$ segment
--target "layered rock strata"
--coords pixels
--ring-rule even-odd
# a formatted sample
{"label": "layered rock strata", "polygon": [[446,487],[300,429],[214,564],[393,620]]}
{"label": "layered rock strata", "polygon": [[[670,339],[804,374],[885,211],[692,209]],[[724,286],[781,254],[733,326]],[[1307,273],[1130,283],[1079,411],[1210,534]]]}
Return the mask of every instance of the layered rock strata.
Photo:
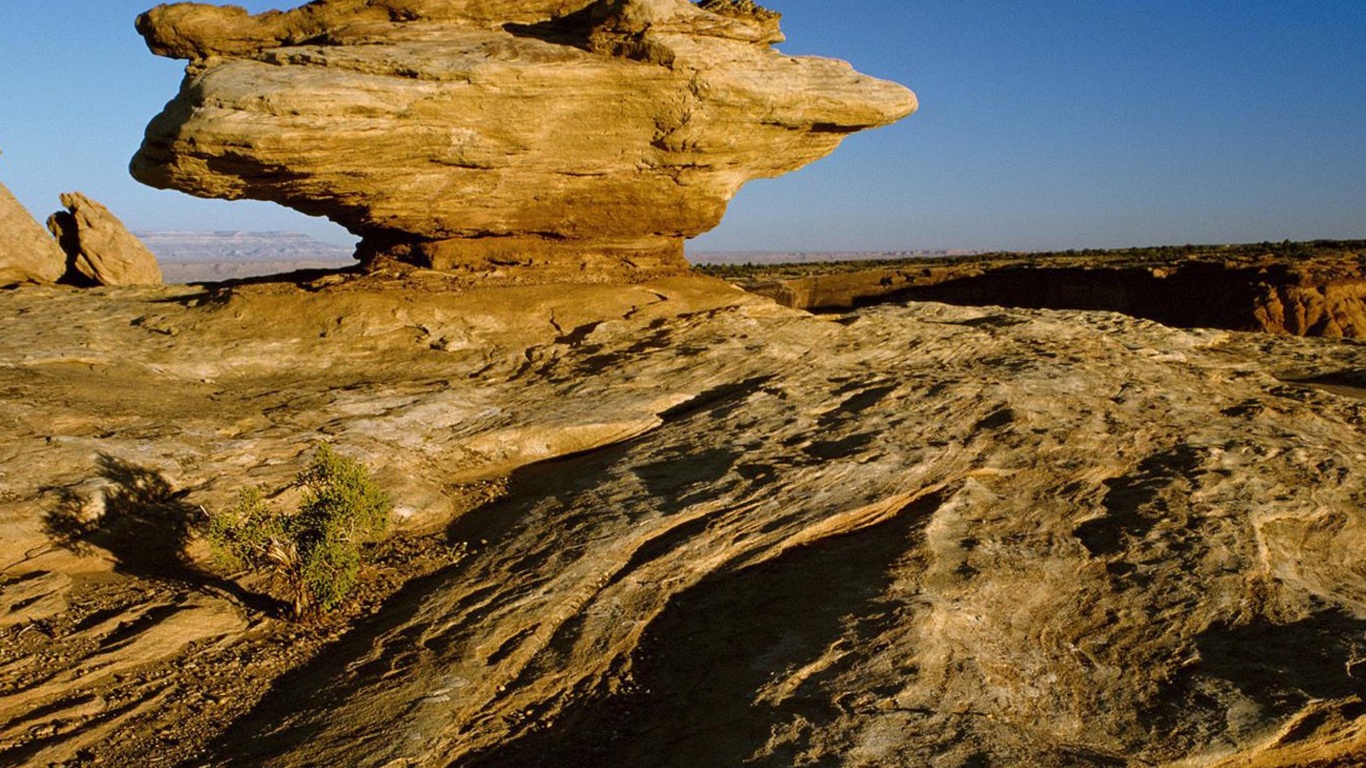
{"label": "layered rock strata", "polygon": [[110,285],[155,285],[163,282],[163,277],[153,253],[125,227],[123,223],[103,205],[78,192],[61,194],[61,203],[66,209],[55,213],[48,219],[47,226],[66,255],[69,266],[66,276],[67,281],[87,286]]}
{"label": "layered rock strata", "polygon": [[737,279],[746,289],[774,299],[785,306],[822,312],[837,312],[875,304],[913,301],[938,301],[961,305],[1116,311],[1179,327],[1209,327],[1290,335],[1366,339],[1366,261],[1358,252],[1287,260],[1272,260],[1250,255],[1210,258],[1175,259],[1156,263],[1059,256],[951,260],[935,262],[915,260],[864,268],[838,264],[759,268]]}
{"label": "layered rock strata", "polygon": [[6,187],[0,184],[0,286],[21,283],[52,283],[61,278],[66,269],[66,258],[62,250]]}
{"label": "layered rock strata", "polygon": [[[1250,768],[1360,765],[1366,752],[1366,579],[1360,555],[1366,545],[1366,348],[1350,342],[1167,327],[1111,313],[912,305],[873,307],[833,319],[814,317],[694,277],[629,286],[534,286],[452,292],[451,277],[420,273],[396,283],[337,277],[304,286],[130,289],[91,295],[42,287],[0,295],[0,763],[13,764],[517,766],[972,766]],[[464,558],[407,588],[286,678],[257,666],[273,621],[214,581],[166,567],[196,510],[230,504],[241,485],[281,486],[322,438],[369,464],[399,505],[401,529],[436,529]],[[69,517],[106,519],[82,556],[57,545]],[[462,487],[506,476],[506,496],[485,506],[461,503]],[[213,745],[205,741],[235,719],[238,726]]]}
{"label": "layered rock strata", "polygon": [[749,179],[781,175],[827,155],[851,132],[894,122],[916,109],[915,95],[901,86],[859,74],[843,61],[783,55],[770,46],[782,39],[776,14],[732,3],[696,5],[683,0],[324,0],[290,11],[251,16],[239,9],[189,4],[156,7],[137,24],[153,53],[191,60],[181,92],[151,124],[131,167],[136,179],[206,197],[269,199],[310,214],[326,216],[362,236],[361,257],[393,256],[429,267],[542,264],[561,276],[648,273],[683,267],[682,242],[719,224],[731,196]]}

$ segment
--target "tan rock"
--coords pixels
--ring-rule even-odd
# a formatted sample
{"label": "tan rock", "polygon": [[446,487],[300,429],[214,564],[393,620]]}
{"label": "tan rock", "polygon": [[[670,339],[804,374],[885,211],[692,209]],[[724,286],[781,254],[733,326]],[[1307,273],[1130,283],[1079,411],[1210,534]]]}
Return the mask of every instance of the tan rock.
{"label": "tan rock", "polygon": [[682,242],[717,225],[734,193],[749,179],[782,175],[828,154],[851,132],[894,122],[916,109],[915,95],[899,85],[863,76],[842,61],[782,55],[769,46],[781,38],[775,13],[709,11],[684,0],[387,0],[376,2],[326,0],[293,11],[250,16],[237,9],[188,4],[158,7],[137,23],[154,53],[192,59],[181,94],[150,124],[131,171],[142,182],[206,197],[266,199],[336,221],[363,237],[360,256],[388,255],[440,267],[577,262],[591,255],[654,272],[683,267]]}
{"label": "tan rock", "polygon": [[1289,262],[1268,264],[1259,245],[1213,247],[1214,253],[1165,260],[1160,267],[1134,258],[1055,254],[942,260],[912,259],[853,269],[847,264],[777,265],[747,269],[735,279],[747,290],[770,297],[784,306],[814,311],[847,310],[871,304],[934,300],[953,304],[1117,311],[1180,327],[1209,327],[1292,335],[1366,339],[1366,273],[1356,247],[1342,253],[1337,246],[1323,245],[1324,252]]}
{"label": "tan rock", "polygon": [[71,587],[71,578],[66,574],[43,571],[36,571],[18,576],[0,588],[0,629],[6,629],[15,625],[48,618],[63,612],[68,608],[66,597]]}
{"label": "tan rock", "polygon": [[65,271],[66,258],[61,249],[5,186],[0,185],[0,285],[31,282],[50,283],[59,279]]}
{"label": "tan rock", "polygon": [[155,257],[106,207],[78,192],[61,195],[61,202],[68,209],[53,214],[48,220],[48,227],[67,254],[70,262],[69,280],[99,285],[149,285],[162,283],[163,279]]}
{"label": "tan rock", "polygon": [[[401,279],[343,275],[303,286],[163,287],[85,294],[42,288],[0,294],[0,569],[0,604],[22,605],[40,591],[24,575],[67,572],[77,585],[47,627],[15,625],[0,648],[0,763],[59,764],[88,749],[105,764],[613,766],[1254,766],[1359,765],[1366,732],[1361,660],[1366,654],[1366,434],[1362,429],[1366,346],[1342,341],[1168,327],[1110,312],[951,307],[928,303],[867,308],[830,322],[693,277],[628,286],[526,286],[450,290],[459,278],[416,271]],[[146,562],[172,549],[148,545],[146,534],[175,517],[231,503],[242,484],[279,487],[295,474],[319,437],[372,466],[401,509],[400,529],[436,530],[464,555],[457,565],[408,586],[290,675],[252,663],[268,647],[243,634],[223,585],[189,591]],[[113,484],[101,497],[129,526],[92,542],[116,562],[59,559],[42,523],[64,507],[84,520],[97,475]],[[486,507],[455,502],[463,486],[507,475],[507,495]],[[99,713],[82,689],[116,703]]]}

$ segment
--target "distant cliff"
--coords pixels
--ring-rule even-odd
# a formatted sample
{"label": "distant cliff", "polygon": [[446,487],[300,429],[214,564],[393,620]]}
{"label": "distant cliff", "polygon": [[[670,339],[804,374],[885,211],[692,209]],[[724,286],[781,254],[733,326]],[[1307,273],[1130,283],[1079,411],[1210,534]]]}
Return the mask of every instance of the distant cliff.
{"label": "distant cliff", "polygon": [[350,248],[327,243],[300,233],[227,231],[200,232],[190,231],[141,231],[135,233],[157,256],[167,281],[179,283],[236,279],[308,269],[333,269],[352,266],[355,262]]}
{"label": "distant cliff", "polygon": [[135,233],[162,261],[187,262],[238,260],[254,261],[267,260],[324,260],[349,262],[352,257],[352,249],[324,242],[303,234],[294,232],[196,231],[140,231]]}
{"label": "distant cliff", "polygon": [[818,264],[810,263],[704,267],[703,271],[732,280],[743,287],[794,308],[830,312],[878,304],[931,301],[958,305],[1113,311],[1178,327],[1201,327],[1337,338],[1366,338],[1366,241],[1318,241],[1310,243],[1251,244],[1028,254],[999,253],[956,259],[909,259]]}

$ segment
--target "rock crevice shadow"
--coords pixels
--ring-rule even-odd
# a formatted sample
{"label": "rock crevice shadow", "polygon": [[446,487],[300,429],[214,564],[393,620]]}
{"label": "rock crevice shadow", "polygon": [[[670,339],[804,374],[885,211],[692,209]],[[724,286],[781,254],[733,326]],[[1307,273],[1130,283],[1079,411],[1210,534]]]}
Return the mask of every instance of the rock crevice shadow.
{"label": "rock crevice shadow", "polygon": [[551,729],[528,735],[498,750],[475,757],[465,765],[492,768],[511,766],[534,768],[565,765],[658,766],[742,765],[765,747],[774,728],[797,716],[816,722],[840,715],[819,702],[827,699],[815,691],[836,669],[806,675],[781,701],[755,701],[755,694],[796,669],[811,669],[831,649],[850,643],[850,637],[878,629],[887,609],[879,601],[892,579],[890,575],[944,499],[933,493],[908,505],[887,521],[865,529],[819,540],[742,571],[717,574],[678,596],[650,628],[633,657],[632,693],[583,703]]}

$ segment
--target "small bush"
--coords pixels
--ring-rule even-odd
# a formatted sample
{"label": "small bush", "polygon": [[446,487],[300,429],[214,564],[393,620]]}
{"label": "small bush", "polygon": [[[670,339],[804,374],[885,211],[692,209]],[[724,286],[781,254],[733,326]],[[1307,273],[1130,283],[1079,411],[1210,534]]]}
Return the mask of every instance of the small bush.
{"label": "small bush", "polygon": [[701,0],[697,3],[702,9],[723,15],[735,17],[747,17],[762,20],[777,18],[780,14],[760,6],[752,0]]}
{"label": "small bush", "polygon": [[340,604],[357,584],[362,559],[361,546],[384,536],[393,507],[387,495],[373,482],[365,466],[334,452],[328,444],[320,444],[311,463],[295,479],[304,492],[297,512],[287,515],[272,508],[257,488],[242,489],[238,502],[224,513],[210,513],[205,533],[216,558],[226,567],[269,574],[277,582],[283,584],[297,619],[319,608],[329,610]]}

